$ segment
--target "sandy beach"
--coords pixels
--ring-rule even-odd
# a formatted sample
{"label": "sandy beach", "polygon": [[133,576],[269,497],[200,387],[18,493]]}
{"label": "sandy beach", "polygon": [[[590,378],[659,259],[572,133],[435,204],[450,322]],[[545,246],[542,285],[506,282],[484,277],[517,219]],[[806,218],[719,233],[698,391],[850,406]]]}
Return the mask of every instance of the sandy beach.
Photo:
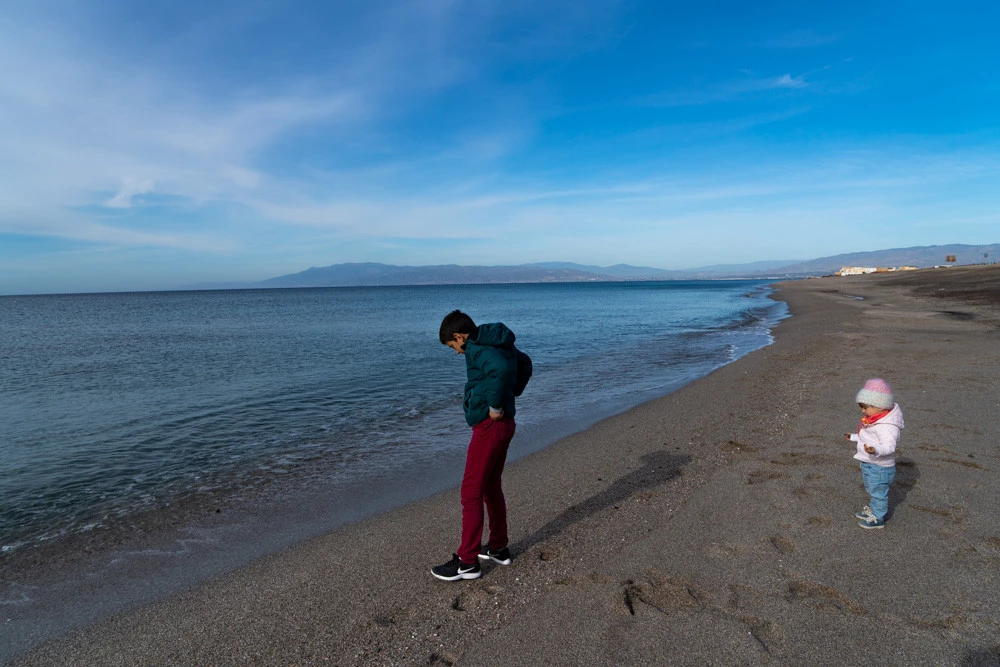
{"label": "sandy beach", "polygon": [[[457,544],[460,518],[458,491],[449,491],[282,551],[192,590],[48,643],[19,659],[24,665],[300,665],[858,664],[1000,665],[1000,426],[1000,268],[996,265],[779,283],[777,297],[788,302],[793,316],[778,327],[775,342],[667,396],[640,406],[510,464],[505,475],[514,562],[508,567],[486,565],[479,580],[447,584],[430,577],[429,568],[447,559]],[[867,377],[889,380],[906,417],[886,529],[862,531],[853,515],[867,502],[851,444],[842,439],[860,417],[853,397]]]}

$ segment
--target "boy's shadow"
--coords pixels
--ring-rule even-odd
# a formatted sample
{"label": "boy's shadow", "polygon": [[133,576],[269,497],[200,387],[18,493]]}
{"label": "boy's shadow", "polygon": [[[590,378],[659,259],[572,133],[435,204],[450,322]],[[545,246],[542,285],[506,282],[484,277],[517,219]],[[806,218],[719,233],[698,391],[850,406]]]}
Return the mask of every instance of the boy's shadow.
{"label": "boy's shadow", "polygon": [[895,511],[894,508],[904,503],[906,498],[909,493],[916,485],[921,475],[915,461],[905,457],[896,459],[897,474],[892,485],[890,485],[889,498],[890,516]]}
{"label": "boy's shadow", "polygon": [[988,667],[1000,665],[1000,644],[990,648],[976,648],[970,647],[966,648],[963,658],[960,664],[963,667]]}
{"label": "boy's shadow", "polygon": [[625,475],[600,492],[570,507],[533,533],[510,545],[511,552],[520,554],[560,533],[568,527],[624,500],[638,491],[658,486],[680,475],[682,468],[692,460],[689,455],[677,455],[661,451],[656,451],[642,457],[643,464],[640,468]]}

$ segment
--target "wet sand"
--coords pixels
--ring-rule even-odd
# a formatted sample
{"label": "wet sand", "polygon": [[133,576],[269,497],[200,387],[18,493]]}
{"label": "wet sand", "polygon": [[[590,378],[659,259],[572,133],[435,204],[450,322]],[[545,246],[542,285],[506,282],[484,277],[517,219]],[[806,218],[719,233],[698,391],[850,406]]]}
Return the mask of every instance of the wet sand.
{"label": "wet sand", "polygon": [[[486,566],[480,580],[445,584],[430,577],[429,567],[449,558],[458,537],[460,514],[457,491],[446,492],[275,554],[195,589],[49,643],[21,659],[31,665],[241,664],[444,665],[551,664],[1000,664],[1000,426],[1000,266],[783,282],[778,291],[795,316],[779,325],[774,343],[662,399],[647,403],[511,464],[505,474],[515,561],[510,567]],[[888,379],[905,414],[890,520],[884,530],[861,530],[852,515],[867,502],[851,445],[841,438],[859,419],[853,396],[867,377]]]}

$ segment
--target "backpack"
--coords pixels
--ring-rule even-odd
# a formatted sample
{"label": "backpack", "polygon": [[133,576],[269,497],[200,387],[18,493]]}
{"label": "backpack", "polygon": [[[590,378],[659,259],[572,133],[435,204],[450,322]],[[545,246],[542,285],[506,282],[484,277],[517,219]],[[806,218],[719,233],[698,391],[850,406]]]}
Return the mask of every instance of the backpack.
{"label": "backpack", "polygon": [[533,369],[531,358],[525,353],[519,350],[515,346],[514,350],[517,364],[516,377],[513,384],[512,390],[515,397],[519,397],[523,392],[531,377]]}

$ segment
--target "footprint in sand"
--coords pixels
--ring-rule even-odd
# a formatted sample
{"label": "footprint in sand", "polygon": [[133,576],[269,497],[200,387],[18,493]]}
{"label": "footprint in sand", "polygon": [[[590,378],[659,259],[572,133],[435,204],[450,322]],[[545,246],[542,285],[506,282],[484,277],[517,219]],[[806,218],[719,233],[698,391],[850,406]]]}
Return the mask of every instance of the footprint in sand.
{"label": "footprint in sand", "polygon": [[718,444],[718,446],[722,451],[730,453],[754,453],[759,451],[759,448],[734,440],[730,440],[725,443]]}
{"label": "footprint in sand", "polygon": [[746,484],[751,485],[761,484],[770,481],[778,479],[787,478],[786,474],[768,470],[760,470],[749,473]]}
{"label": "footprint in sand", "polygon": [[807,522],[808,525],[815,526],[830,525],[833,520],[831,516],[825,515],[816,515],[809,518]]}
{"label": "footprint in sand", "polygon": [[796,548],[794,542],[789,538],[782,536],[773,536],[769,539],[771,543],[778,552],[784,555],[790,555],[794,553]]}
{"label": "footprint in sand", "polygon": [[441,651],[434,653],[429,657],[428,664],[433,665],[442,665],[446,667],[452,667],[458,659],[458,657],[450,653]]}
{"label": "footprint in sand", "polygon": [[652,573],[646,579],[637,581],[627,580],[623,585],[623,601],[630,615],[635,615],[636,604],[640,602],[665,614],[676,610],[700,607],[702,596],[699,592],[690,582],[679,578],[665,577],[656,573]]}
{"label": "footprint in sand", "polygon": [[911,504],[909,508],[919,511],[946,518],[955,523],[961,523],[964,521],[966,508],[963,506],[953,506],[949,508],[936,508]]}
{"label": "footprint in sand", "polygon": [[779,455],[769,462],[777,465],[828,465],[839,461],[838,457],[826,454],[815,454],[805,453],[787,452]]}
{"label": "footprint in sand", "polygon": [[836,589],[810,580],[794,580],[788,583],[788,591],[785,599],[792,603],[808,602],[823,610],[832,610],[859,615],[865,615],[869,612],[861,605]]}
{"label": "footprint in sand", "polygon": [[931,457],[931,460],[941,462],[953,464],[968,468],[986,471],[991,471],[991,470],[973,461],[950,458],[938,457]]}

